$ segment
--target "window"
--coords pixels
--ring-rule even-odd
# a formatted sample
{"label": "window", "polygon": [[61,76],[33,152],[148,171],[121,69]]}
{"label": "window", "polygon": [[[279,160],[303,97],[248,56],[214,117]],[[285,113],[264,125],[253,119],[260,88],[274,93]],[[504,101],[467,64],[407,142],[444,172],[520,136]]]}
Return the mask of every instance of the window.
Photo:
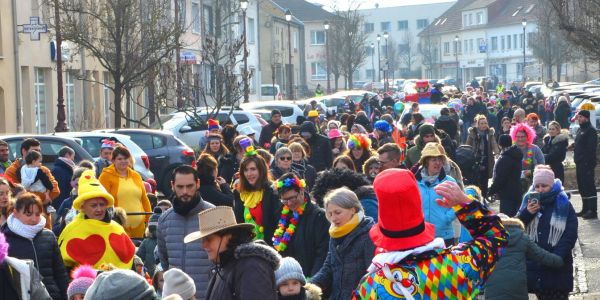
{"label": "window", "polygon": [[45,78],[44,69],[40,68],[34,68],[34,73],[35,79],[34,83],[35,103],[35,112],[36,120],[35,125],[38,133],[46,133],[46,113],[45,109],[46,107]]}
{"label": "window", "polygon": [[479,25],[483,24],[483,13],[479,12],[481,13],[477,13],[476,15],[476,19],[477,25]]}
{"label": "window", "polygon": [[373,50],[375,49],[370,47],[372,46],[366,46],[366,53],[369,57],[370,56],[374,55],[375,51]]}
{"label": "window", "polygon": [[365,23],[364,26],[364,31],[365,33],[369,33],[374,32],[374,23]]}
{"label": "window", "polygon": [[212,7],[207,5],[203,5],[202,15],[203,19],[203,30],[205,34],[212,34],[214,33],[214,29],[213,14]]}
{"label": "window", "polygon": [[184,0],[178,0],[179,16],[179,20],[181,28],[185,28],[186,26],[186,1]]}
{"label": "window", "polygon": [[319,31],[311,31],[311,45],[324,45],[325,43],[325,31],[321,31],[323,30]]}
{"label": "window", "polygon": [[506,46],[508,47],[506,47],[509,51],[512,47],[511,46],[512,43],[511,42],[511,35],[508,35],[506,41],[507,42]]}
{"label": "window", "polygon": [[247,21],[247,39],[248,43],[253,44],[256,42],[255,29],[255,19],[253,18],[248,18]]}
{"label": "window", "polygon": [[391,31],[391,23],[389,22],[382,22],[380,23],[381,31]]}
{"label": "window", "polygon": [[237,124],[244,124],[249,122],[250,121],[247,115],[243,113],[234,113],[233,115],[235,120],[237,121]]}
{"label": "window", "polygon": [[473,25],[473,16],[474,15],[470,14],[468,16],[468,22],[469,26]]}
{"label": "window", "polygon": [[514,49],[517,49],[517,42],[518,44],[517,39],[517,34],[513,34],[513,45]]}
{"label": "window", "polygon": [[327,76],[326,65],[325,63],[319,62],[312,62],[311,65],[311,80],[325,80]]}
{"label": "window", "polygon": [[496,37],[492,37],[491,40],[491,50],[493,51],[497,51],[498,49],[498,38]]}
{"label": "window", "polygon": [[457,51],[460,55],[462,52],[462,42],[461,44],[460,39],[457,43],[457,47],[458,47]]}
{"label": "window", "polygon": [[128,135],[130,136],[132,141],[136,143],[138,146],[144,150],[155,149],[160,148],[165,146],[166,142],[164,138],[160,136],[147,134],[137,133],[129,133]]}
{"label": "window", "polygon": [[468,17],[465,13],[465,15],[463,15],[463,27],[467,27],[468,25]]}
{"label": "window", "polygon": [[501,41],[500,46],[501,44],[501,50],[504,51],[505,49],[505,36],[501,36]]}
{"label": "window", "polygon": [[473,53],[474,49],[474,39],[470,39],[469,42],[469,53]]}
{"label": "window", "polygon": [[524,40],[524,36],[523,34],[519,34],[519,45],[522,50],[523,46],[523,42],[524,44],[523,38]]}
{"label": "window", "polygon": [[427,27],[428,25],[429,24],[427,19],[418,19],[417,22],[417,29],[421,29]]}
{"label": "window", "polygon": [[468,40],[464,40],[463,43],[463,47],[464,53],[468,53]]}
{"label": "window", "polygon": [[195,33],[200,33],[201,31],[200,7],[200,4],[197,2],[192,2],[191,4],[192,26],[192,32]]}
{"label": "window", "polygon": [[448,55],[450,52],[450,43],[448,42],[444,42],[444,55]]}
{"label": "window", "polygon": [[73,128],[75,121],[75,106],[74,95],[75,91],[74,86],[74,75],[72,71],[67,71],[65,81],[65,92],[66,100],[65,98],[66,105],[67,119],[67,123],[70,128]]}
{"label": "window", "polygon": [[297,52],[298,48],[298,37],[299,39],[298,31],[294,31],[293,33],[292,46],[295,52]]}
{"label": "window", "polygon": [[375,70],[373,69],[367,69],[366,72],[366,78],[369,79],[373,79],[375,75]]}
{"label": "window", "polygon": [[408,20],[400,20],[402,21],[398,21],[398,29],[399,31],[408,30],[409,25]]}

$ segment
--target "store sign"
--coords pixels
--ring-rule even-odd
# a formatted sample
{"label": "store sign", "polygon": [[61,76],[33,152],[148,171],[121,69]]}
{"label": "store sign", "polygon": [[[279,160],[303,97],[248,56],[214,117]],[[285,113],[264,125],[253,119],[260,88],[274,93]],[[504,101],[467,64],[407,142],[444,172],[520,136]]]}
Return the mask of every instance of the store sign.
{"label": "store sign", "polygon": [[480,39],[479,48],[479,52],[481,53],[485,53],[487,48],[486,42],[485,39]]}
{"label": "store sign", "polygon": [[460,67],[463,68],[469,68],[480,67],[484,67],[485,65],[484,60],[482,59],[474,59],[472,60],[461,61],[460,63]]}
{"label": "store sign", "polygon": [[185,52],[180,53],[180,64],[196,64],[198,59],[197,60],[197,56],[194,53],[189,51],[185,51]]}
{"label": "store sign", "polygon": [[48,28],[47,24],[41,24],[40,21],[39,17],[35,16],[31,16],[29,19],[30,23],[29,24],[17,25],[17,29],[19,33],[25,33],[30,35],[30,40],[33,41],[39,41],[41,33],[46,33],[48,32]]}

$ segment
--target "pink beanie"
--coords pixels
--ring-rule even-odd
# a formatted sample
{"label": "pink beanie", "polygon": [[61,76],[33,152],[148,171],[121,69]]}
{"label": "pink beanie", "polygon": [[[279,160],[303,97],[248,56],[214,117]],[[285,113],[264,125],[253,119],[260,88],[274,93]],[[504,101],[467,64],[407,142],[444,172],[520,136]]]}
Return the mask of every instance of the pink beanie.
{"label": "pink beanie", "polygon": [[540,165],[535,168],[533,176],[533,184],[534,186],[538,184],[545,184],[551,186],[553,185],[555,176],[552,170],[548,167],[544,165]]}

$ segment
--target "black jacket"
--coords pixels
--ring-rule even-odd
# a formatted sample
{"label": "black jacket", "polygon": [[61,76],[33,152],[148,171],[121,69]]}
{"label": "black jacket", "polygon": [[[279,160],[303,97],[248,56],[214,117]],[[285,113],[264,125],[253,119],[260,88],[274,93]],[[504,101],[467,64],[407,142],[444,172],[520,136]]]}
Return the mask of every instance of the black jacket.
{"label": "black jacket", "polygon": [[204,200],[216,206],[227,206],[232,207],[233,205],[234,196],[227,183],[219,185],[220,190],[216,187],[214,177],[210,176],[199,176],[201,185],[200,184],[199,192],[203,200]]}
{"label": "black jacket", "polygon": [[541,150],[544,154],[545,164],[549,165],[552,169],[555,175],[555,177],[561,179],[562,182],[564,182],[564,168],[562,163],[565,159],[568,145],[568,136],[565,134],[560,134],[553,138],[547,135],[543,138],[543,146]]}
{"label": "black jacket", "polygon": [[502,151],[498,160],[495,164],[493,174],[493,182],[488,193],[489,195],[498,194],[500,201],[500,212],[501,212],[511,217],[515,216],[520,206],[522,197],[520,186],[520,178],[522,159],[523,154],[519,148],[515,145],[514,145]]}
{"label": "black jacket", "polygon": [[292,169],[299,177],[304,178],[307,186],[306,191],[310,192],[315,183],[316,175],[316,171],[314,167],[309,164],[305,158],[301,161],[292,163]]}
{"label": "black jacket", "polygon": [[307,204],[295,232],[287,246],[286,250],[281,253],[283,257],[293,257],[301,264],[305,277],[311,277],[317,273],[323,265],[328,252],[329,236],[328,232],[330,225],[325,216],[325,211],[308,200]]}
{"label": "black jacket", "polygon": [[227,183],[233,183],[235,175],[239,170],[239,163],[236,157],[236,153],[230,153],[219,157],[218,164],[218,175],[223,178],[224,178]]}
{"label": "black jacket", "polygon": [[333,161],[333,156],[332,152],[331,145],[328,138],[324,136],[318,134],[314,122],[306,121],[301,125],[300,132],[308,132],[312,134],[312,137],[306,141],[311,146],[311,154],[309,158],[309,164],[313,166],[317,172],[321,171],[328,168],[331,168]]}
{"label": "black jacket", "polygon": [[458,128],[458,124],[452,119],[448,116],[442,115],[436,120],[434,125],[436,129],[440,129],[446,132],[452,139],[456,138]]}
{"label": "black jacket", "polygon": [[554,115],[555,119],[561,126],[561,128],[565,128],[565,129],[569,128],[570,124],[570,118],[571,108],[567,101],[560,101],[557,105],[554,111]]}
{"label": "black jacket", "polygon": [[269,121],[268,124],[263,127],[259,138],[259,146],[268,150],[270,148],[266,146],[264,145],[266,144],[270,144],[275,132],[279,127],[282,123],[280,122],[279,124],[275,124],[271,121]]}
{"label": "black jacket", "polygon": [[32,260],[42,277],[42,281],[53,300],[63,299],[67,299],[66,293],[69,281],[68,277],[57,242],[56,237],[50,230],[46,229],[41,230],[32,240],[30,240],[15,233],[9,229],[8,224],[4,224],[0,230],[5,234],[7,242],[10,246],[8,250],[8,255],[15,258]]}
{"label": "black jacket", "polygon": [[595,128],[591,126],[589,121],[583,124],[580,124],[580,127],[575,138],[574,160],[577,165],[586,166],[589,168],[594,168],[596,165],[597,135],[597,132]]}
{"label": "black jacket", "polygon": [[70,183],[73,175],[73,168],[66,163],[59,159],[58,158],[55,162],[51,172],[55,178],[58,183],[58,186],[60,190],[60,194],[57,198],[53,199],[52,204],[55,209],[58,209],[63,201],[70,196],[71,191],[72,187]]}
{"label": "black jacket", "polygon": [[[281,212],[282,205],[277,194],[271,186],[264,187],[262,202],[262,212],[264,232],[264,240],[267,244],[272,246],[272,238],[278,222]],[[237,223],[245,223],[244,214],[245,208],[241,200],[239,190],[234,190],[234,201],[233,208]]]}

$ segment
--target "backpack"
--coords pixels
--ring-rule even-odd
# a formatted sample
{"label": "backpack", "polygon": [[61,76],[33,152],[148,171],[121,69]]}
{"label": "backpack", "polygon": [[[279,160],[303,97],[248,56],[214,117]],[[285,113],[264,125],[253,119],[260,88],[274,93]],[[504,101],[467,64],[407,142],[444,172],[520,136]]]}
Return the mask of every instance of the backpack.
{"label": "backpack", "polygon": [[479,163],[476,158],[475,152],[471,146],[467,145],[461,145],[456,148],[455,162],[459,167],[462,173],[463,177],[463,181],[465,185],[477,184],[476,181],[479,168]]}

